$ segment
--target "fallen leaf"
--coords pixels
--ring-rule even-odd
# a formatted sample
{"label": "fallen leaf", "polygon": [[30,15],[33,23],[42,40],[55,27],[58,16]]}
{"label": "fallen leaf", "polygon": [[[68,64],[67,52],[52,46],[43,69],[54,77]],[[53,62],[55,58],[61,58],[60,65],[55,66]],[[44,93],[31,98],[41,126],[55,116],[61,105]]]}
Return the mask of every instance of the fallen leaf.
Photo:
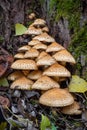
{"label": "fallen leaf", "polygon": [[0,86],[7,87],[9,86],[8,82],[6,78],[0,78]]}

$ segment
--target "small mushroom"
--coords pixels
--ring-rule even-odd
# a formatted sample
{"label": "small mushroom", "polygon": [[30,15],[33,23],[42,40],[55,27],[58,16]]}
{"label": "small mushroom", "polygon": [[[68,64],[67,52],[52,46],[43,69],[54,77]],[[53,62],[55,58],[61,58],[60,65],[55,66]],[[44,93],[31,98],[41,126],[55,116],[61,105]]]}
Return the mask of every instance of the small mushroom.
{"label": "small mushroom", "polygon": [[25,52],[24,58],[33,58],[38,57],[39,53],[40,52],[36,49],[34,48],[29,49],[31,50]]}
{"label": "small mushroom", "polygon": [[57,63],[56,63],[52,65],[42,73],[44,74],[42,75],[53,76],[66,77],[70,77],[71,75],[69,71],[63,66]]}
{"label": "small mushroom", "polygon": [[47,55],[49,55],[44,51],[42,51],[37,58],[36,61],[42,58]]}
{"label": "small mushroom", "polygon": [[49,28],[46,26],[42,28],[42,32],[47,32],[48,33],[49,32]]}
{"label": "small mushroom", "polygon": [[36,13],[32,13],[27,17],[31,20],[34,19],[36,15],[34,14]]}
{"label": "small mushroom", "polygon": [[33,46],[37,44],[42,43],[38,40],[30,40],[32,41],[28,42],[28,45]]}
{"label": "small mushroom", "polygon": [[54,87],[58,88],[61,86],[56,82],[56,81],[51,78],[47,76],[42,76],[32,85],[32,89],[45,90],[51,89],[52,88],[56,88]]}
{"label": "small mushroom", "polygon": [[40,43],[33,46],[33,48],[40,50],[46,50],[47,49],[47,45],[43,44],[44,43]]}
{"label": "small mushroom", "polygon": [[58,88],[54,88],[52,89],[51,89],[42,94],[39,100],[39,104],[40,103],[47,106],[56,107],[61,107],[70,105],[74,102],[74,98],[73,97],[67,90]]}
{"label": "small mushroom", "polygon": [[26,59],[22,59],[20,60],[21,59],[14,61],[11,66],[12,69],[25,70],[37,70],[37,66],[34,60]]}
{"label": "small mushroom", "polygon": [[21,47],[18,49],[18,52],[25,52],[29,50],[30,50],[31,47],[29,45],[25,45]]}
{"label": "small mushroom", "polygon": [[46,21],[43,19],[39,18],[35,20],[33,24],[35,27],[44,27],[46,25]]}
{"label": "small mushroom", "polygon": [[8,76],[8,80],[14,81],[15,80],[23,76],[23,73],[20,71],[16,71],[12,73]]}
{"label": "small mushroom", "polygon": [[23,59],[24,57],[24,53],[21,52],[14,55],[15,60],[16,59]]}
{"label": "small mushroom", "polygon": [[43,73],[39,70],[33,70],[35,71],[31,71],[27,76],[27,78],[31,79],[32,80],[36,80],[40,78],[42,74]]}

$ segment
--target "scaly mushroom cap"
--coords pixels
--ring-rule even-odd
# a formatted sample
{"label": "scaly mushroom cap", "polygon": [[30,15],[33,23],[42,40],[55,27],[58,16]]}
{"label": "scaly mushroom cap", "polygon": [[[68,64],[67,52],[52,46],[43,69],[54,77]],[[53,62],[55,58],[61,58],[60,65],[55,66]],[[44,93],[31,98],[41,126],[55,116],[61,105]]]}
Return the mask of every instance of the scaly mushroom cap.
{"label": "scaly mushroom cap", "polygon": [[57,88],[53,88],[53,89],[47,91],[42,95],[41,96],[39,100],[39,104],[40,103],[47,106],[56,107],[61,107],[70,105],[74,102],[74,98],[73,97],[69,92],[64,89]]}
{"label": "scaly mushroom cap", "polygon": [[54,42],[50,44],[47,48],[46,52],[54,52],[59,51],[64,49],[64,47],[59,44],[60,43]]}
{"label": "scaly mushroom cap", "polygon": [[48,32],[47,33],[49,32],[49,28],[46,26],[42,28],[43,33],[44,32]]}
{"label": "scaly mushroom cap", "polygon": [[33,40],[29,42],[28,41],[28,45],[33,46],[37,44],[42,43],[38,40]]}
{"label": "scaly mushroom cap", "polygon": [[34,60],[24,59],[20,59],[22,60],[16,60],[16,61],[12,63],[11,67],[12,69],[25,70],[37,70],[37,66]]}
{"label": "scaly mushroom cap", "polygon": [[47,55],[43,57],[38,60],[37,61],[37,66],[38,66],[48,65],[46,66],[51,65],[57,62],[56,61],[54,58],[53,58],[48,54]]}
{"label": "scaly mushroom cap", "polygon": [[23,73],[20,71],[16,71],[12,73],[8,76],[8,80],[14,81],[15,80],[23,76]]}
{"label": "scaly mushroom cap", "polygon": [[36,15],[34,14],[36,13],[32,13],[27,17],[32,20],[33,19],[34,19]]}
{"label": "scaly mushroom cap", "polygon": [[80,106],[78,102],[74,101],[74,103],[68,106],[62,108],[61,112],[65,114],[72,115],[77,115],[82,113],[82,111],[78,109],[80,109]]}
{"label": "scaly mushroom cap", "polygon": [[22,52],[15,54],[14,57],[16,59],[23,59],[24,57],[24,53],[20,53]]}
{"label": "scaly mushroom cap", "polygon": [[34,37],[33,39],[35,39],[41,41],[51,43],[49,42],[54,42],[55,40],[55,39],[46,33],[43,33],[39,35]]}
{"label": "scaly mushroom cap", "polygon": [[73,56],[65,49],[62,50],[54,54],[53,56],[57,61],[66,62],[72,63],[75,64],[76,62]]}
{"label": "scaly mushroom cap", "polygon": [[38,49],[45,50],[47,49],[47,45],[43,44],[44,43],[41,43],[34,45],[33,48],[40,50]]}
{"label": "scaly mushroom cap", "polygon": [[33,81],[26,78],[26,77],[22,77],[16,80],[12,83],[10,88],[13,89],[17,89],[30,90],[33,84]]}
{"label": "scaly mushroom cap", "polygon": [[32,85],[32,89],[45,90],[51,89],[52,88],[56,88],[54,87],[58,88],[61,86],[55,81],[49,77],[47,76],[43,76],[41,77]]}
{"label": "scaly mushroom cap", "polygon": [[41,26],[41,27],[46,25],[46,21],[43,19],[38,18],[38,19],[35,20],[33,24],[35,27],[40,26]]}
{"label": "scaly mushroom cap", "polygon": [[18,52],[24,52],[30,50],[31,47],[29,45],[25,45],[21,47],[18,49]]}
{"label": "scaly mushroom cap", "polygon": [[71,75],[69,71],[63,66],[57,63],[56,63],[52,65],[42,73],[44,74],[42,75],[53,76],[66,77],[70,77]]}
{"label": "scaly mushroom cap", "polygon": [[49,55],[44,51],[42,51],[37,58],[37,60],[38,60],[46,56],[47,55]]}
{"label": "scaly mushroom cap", "polygon": [[27,31],[23,34],[34,35],[39,35],[43,32],[42,31],[40,28],[36,28],[32,26],[31,26],[27,29],[29,30],[25,30]]}
{"label": "scaly mushroom cap", "polygon": [[31,50],[25,52],[24,58],[33,58],[38,57],[39,53],[40,52],[36,49],[34,48],[29,49]]}
{"label": "scaly mushroom cap", "polygon": [[27,78],[34,80],[36,80],[40,78],[42,74],[43,73],[39,70],[34,70],[36,71],[32,71],[28,74]]}

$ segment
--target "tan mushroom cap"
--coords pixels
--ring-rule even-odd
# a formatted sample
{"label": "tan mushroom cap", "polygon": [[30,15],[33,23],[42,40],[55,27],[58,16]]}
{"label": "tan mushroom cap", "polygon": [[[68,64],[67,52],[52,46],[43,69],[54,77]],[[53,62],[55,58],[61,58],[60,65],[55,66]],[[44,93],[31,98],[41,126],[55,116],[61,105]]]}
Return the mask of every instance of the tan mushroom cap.
{"label": "tan mushroom cap", "polygon": [[32,89],[45,90],[51,89],[52,88],[56,88],[54,87],[58,88],[61,86],[55,81],[49,77],[47,76],[43,76],[41,77],[32,85]]}
{"label": "tan mushroom cap", "polygon": [[38,70],[33,70],[35,71],[31,71],[28,75],[27,78],[34,80],[36,80],[40,78],[42,74],[42,71]]}
{"label": "tan mushroom cap", "polygon": [[34,40],[34,38],[32,41],[28,42],[28,45],[33,46],[37,44],[42,43],[38,40]]}
{"label": "tan mushroom cap", "polygon": [[46,52],[54,52],[59,51],[64,49],[64,47],[59,44],[60,43],[54,42],[50,44],[47,48]]}
{"label": "tan mushroom cap", "polygon": [[56,107],[61,107],[70,105],[74,102],[74,98],[73,97],[69,92],[64,89],[57,88],[53,88],[53,89],[47,91],[42,95],[41,96],[39,100],[39,104],[40,103],[47,106]]}
{"label": "tan mushroom cap", "polygon": [[55,62],[56,64],[56,60],[48,54],[47,55],[43,57],[38,60],[37,61],[37,66],[50,65],[54,64]]}
{"label": "tan mushroom cap", "polygon": [[32,86],[33,82],[33,81],[26,78],[26,77],[22,77],[16,80],[12,83],[10,88],[13,89],[17,89],[30,90]]}
{"label": "tan mushroom cap", "polygon": [[26,31],[24,34],[33,35],[39,35],[43,32],[42,31],[40,28],[36,28],[32,26],[30,26]]}
{"label": "tan mushroom cap", "polygon": [[47,33],[49,32],[49,28],[46,26],[42,28],[43,33],[44,32],[48,32]]}
{"label": "tan mushroom cap", "polygon": [[36,13],[32,13],[27,17],[32,20],[33,19],[34,19],[36,15],[34,14]]}
{"label": "tan mushroom cap", "polygon": [[40,52],[36,49],[34,48],[29,49],[31,50],[25,52],[24,58],[33,58],[38,57],[39,53]]}
{"label": "tan mushroom cap", "polygon": [[34,45],[33,48],[40,50],[38,49],[45,50],[47,49],[47,45],[43,44],[44,43],[41,43]]}
{"label": "tan mushroom cap", "polygon": [[37,66],[34,60],[24,59],[19,59],[21,60],[16,60],[16,61],[12,63],[11,68],[13,69],[17,69],[20,70],[18,69],[23,70],[37,70]]}
{"label": "tan mushroom cap", "polygon": [[35,39],[41,41],[51,43],[49,42],[54,42],[55,40],[55,39],[46,33],[43,33],[39,35],[34,37],[33,39]]}
{"label": "tan mushroom cap", "polygon": [[44,51],[42,51],[37,58],[37,60],[41,59],[42,58],[47,55],[49,55]]}
{"label": "tan mushroom cap", "polygon": [[8,76],[8,80],[14,81],[15,80],[23,76],[23,73],[20,71],[16,71],[12,73]]}
{"label": "tan mushroom cap", "polygon": [[22,70],[22,73],[26,76],[29,74],[30,70]]}
{"label": "tan mushroom cap", "polygon": [[42,73],[44,74],[42,75],[53,76],[66,77],[70,77],[71,75],[69,71],[63,66],[57,63],[56,63],[52,65]]}
{"label": "tan mushroom cap", "polygon": [[74,101],[74,103],[68,106],[63,107],[61,111],[62,113],[70,115],[78,115],[82,113],[82,111],[78,109],[80,109],[80,106],[78,102]]}
{"label": "tan mushroom cap", "polygon": [[24,52],[28,50],[30,50],[31,47],[29,45],[25,45],[21,47],[18,49],[18,52]]}
{"label": "tan mushroom cap", "polygon": [[58,61],[62,61],[71,63],[75,64],[76,62],[73,56],[65,49],[62,50],[54,54],[53,57]]}
{"label": "tan mushroom cap", "polygon": [[45,26],[46,25],[46,21],[43,19],[38,18],[38,19],[35,20],[33,24],[35,26]]}
{"label": "tan mushroom cap", "polygon": [[20,53],[22,52],[15,54],[14,57],[16,59],[23,59],[24,57],[24,53]]}

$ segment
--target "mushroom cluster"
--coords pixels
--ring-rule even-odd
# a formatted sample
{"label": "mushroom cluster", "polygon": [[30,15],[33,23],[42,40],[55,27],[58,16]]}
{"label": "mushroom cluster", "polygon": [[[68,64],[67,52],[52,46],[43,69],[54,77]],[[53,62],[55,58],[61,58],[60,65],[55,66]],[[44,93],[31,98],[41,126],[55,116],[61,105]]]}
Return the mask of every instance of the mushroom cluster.
{"label": "mushroom cluster", "polygon": [[[18,49],[18,53],[14,56],[15,60],[10,67],[16,71],[14,72],[8,76],[8,79],[13,81],[10,88],[13,89],[33,90],[40,90],[44,91],[39,100],[39,104],[40,103],[47,106],[58,107],[63,107],[68,106],[74,104],[76,104],[73,97],[71,93],[69,93],[68,89],[61,88],[61,82],[67,80],[67,78],[71,77],[71,73],[66,67],[66,63],[73,64],[75,64],[76,63],[74,57],[62,46],[58,43],[57,43],[53,37],[48,34],[49,33],[49,29],[46,24],[46,21],[42,19],[39,18],[35,20],[34,21],[29,27],[25,33],[25,35],[27,35],[31,36],[31,41],[28,42],[28,44],[23,46]],[[78,106],[74,113],[77,111],[79,115],[81,112],[82,111],[78,112],[79,107]],[[61,111],[65,113],[65,110],[64,109]],[[73,107],[69,107],[69,109],[71,108]]]}

